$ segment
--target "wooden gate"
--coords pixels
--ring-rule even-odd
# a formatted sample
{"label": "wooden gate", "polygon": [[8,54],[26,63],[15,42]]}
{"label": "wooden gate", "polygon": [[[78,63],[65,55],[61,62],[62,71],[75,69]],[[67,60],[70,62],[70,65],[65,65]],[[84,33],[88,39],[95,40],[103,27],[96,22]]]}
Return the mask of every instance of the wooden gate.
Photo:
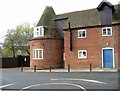
{"label": "wooden gate", "polygon": [[21,66],[26,67],[30,67],[30,56],[25,56],[19,55],[18,58],[18,66],[21,67]]}

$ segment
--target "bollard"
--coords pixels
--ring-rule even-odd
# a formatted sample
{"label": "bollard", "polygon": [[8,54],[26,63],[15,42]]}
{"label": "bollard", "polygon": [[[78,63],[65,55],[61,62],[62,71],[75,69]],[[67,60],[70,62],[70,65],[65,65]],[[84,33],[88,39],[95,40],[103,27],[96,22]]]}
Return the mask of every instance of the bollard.
{"label": "bollard", "polygon": [[49,71],[50,73],[51,71],[51,66],[50,64]]}
{"label": "bollard", "polygon": [[90,72],[92,72],[92,64],[90,64]]}
{"label": "bollard", "polygon": [[70,72],[70,65],[68,65],[68,72]]}
{"label": "bollard", "polygon": [[36,66],[34,66],[34,72],[36,72]]}
{"label": "bollard", "polygon": [[23,72],[23,66],[21,66],[21,72]]}

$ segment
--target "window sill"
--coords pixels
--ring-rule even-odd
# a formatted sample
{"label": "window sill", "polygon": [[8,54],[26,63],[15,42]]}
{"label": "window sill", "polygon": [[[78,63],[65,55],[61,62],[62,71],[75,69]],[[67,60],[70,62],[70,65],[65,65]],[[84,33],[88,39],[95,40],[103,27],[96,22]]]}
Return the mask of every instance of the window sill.
{"label": "window sill", "polygon": [[101,35],[104,37],[109,37],[113,35],[111,35]]}
{"label": "window sill", "polygon": [[33,60],[42,60],[44,58],[33,58]]}
{"label": "window sill", "polygon": [[87,38],[85,37],[77,37],[83,39],[83,38]]}
{"label": "window sill", "polygon": [[83,59],[83,60],[88,58],[86,57],[84,58],[77,58],[79,59]]}

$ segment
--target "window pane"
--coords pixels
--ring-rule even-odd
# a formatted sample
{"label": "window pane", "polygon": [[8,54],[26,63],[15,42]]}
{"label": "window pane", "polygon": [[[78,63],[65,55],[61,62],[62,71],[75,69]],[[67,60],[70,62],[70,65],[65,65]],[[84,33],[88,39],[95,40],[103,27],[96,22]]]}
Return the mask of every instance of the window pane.
{"label": "window pane", "polygon": [[111,35],[111,29],[109,27],[107,30],[108,35]]}
{"label": "window pane", "polygon": [[79,52],[79,57],[82,57],[82,52]]}
{"label": "window pane", "polygon": [[39,28],[37,28],[37,31],[39,31]]}
{"label": "window pane", "polygon": [[39,58],[42,58],[42,50],[39,50]]}
{"label": "window pane", "polygon": [[35,58],[35,49],[33,53],[33,58]]}
{"label": "window pane", "polygon": [[79,31],[79,37],[82,37],[82,31]]}
{"label": "window pane", "polygon": [[39,28],[37,28],[37,32],[36,32],[38,36],[39,34]]}
{"label": "window pane", "polygon": [[41,26],[39,31],[40,35],[42,35],[42,28]]}
{"label": "window pane", "polygon": [[103,35],[106,35],[106,29],[103,29]]}
{"label": "window pane", "polygon": [[84,50],[83,55],[83,57],[86,57],[86,52]]}
{"label": "window pane", "polygon": [[38,36],[39,34],[39,32],[35,32],[37,33]]}
{"label": "window pane", "polygon": [[38,50],[36,50],[36,58],[38,58]]}
{"label": "window pane", "polygon": [[85,31],[82,31],[82,37],[85,37]]}

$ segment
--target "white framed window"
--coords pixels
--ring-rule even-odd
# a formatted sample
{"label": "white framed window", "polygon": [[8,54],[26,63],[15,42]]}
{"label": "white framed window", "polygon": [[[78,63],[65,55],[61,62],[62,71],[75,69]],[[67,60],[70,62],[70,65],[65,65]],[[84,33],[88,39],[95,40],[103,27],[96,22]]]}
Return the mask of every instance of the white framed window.
{"label": "white framed window", "polygon": [[38,26],[34,28],[34,37],[40,37],[38,36],[43,37],[44,35],[44,27],[42,26]]}
{"label": "white framed window", "polygon": [[103,28],[102,29],[102,36],[112,36],[112,27],[105,27]]}
{"label": "white framed window", "polygon": [[78,30],[78,38],[86,38],[86,30]]}
{"label": "white framed window", "polygon": [[33,52],[33,59],[43,59],[43,49],[34,49]]}
{"label": "white framed window", "polygon": [[87,50],[78,50],[78,59],[86,59],[87,57]]}

